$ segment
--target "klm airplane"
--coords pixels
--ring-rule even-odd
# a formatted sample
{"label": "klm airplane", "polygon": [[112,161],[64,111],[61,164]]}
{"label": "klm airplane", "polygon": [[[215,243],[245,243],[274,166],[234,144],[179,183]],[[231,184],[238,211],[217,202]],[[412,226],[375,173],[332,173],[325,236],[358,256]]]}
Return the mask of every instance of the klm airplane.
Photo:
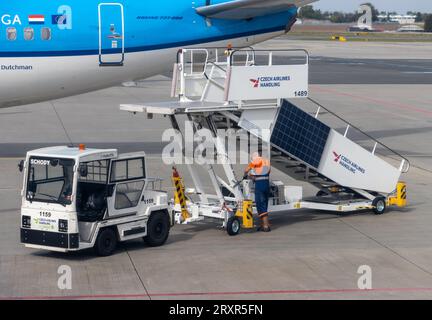
{"label": "klm airplane", "polygon": [[39,102],[84,93],[159,74],[167,70],[174,62],[177,50],[184,47],[225,47],[229,44],[235,47],[249,46],[286,33],[295,22],[298,8],[318,0],[122,0],[106,2],[102,0],[40,0],[36,1],[3,1],[0,5],[0,108]]}

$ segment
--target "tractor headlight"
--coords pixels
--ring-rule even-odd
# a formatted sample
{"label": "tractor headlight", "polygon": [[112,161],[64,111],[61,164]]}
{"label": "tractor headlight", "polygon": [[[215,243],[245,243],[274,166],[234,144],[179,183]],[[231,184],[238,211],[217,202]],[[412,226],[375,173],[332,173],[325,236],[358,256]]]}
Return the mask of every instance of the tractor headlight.
{"label": "tractor headlight", "polygon": [[58,223],[58,226],[59,232],[68,232],[68,222],[69,221],[60,219]]}
{"label": "tractor headlight", "polygon": [[31,218],[32,217],[23,215],[22,218],[22,227],[25,228],[31,228]]}

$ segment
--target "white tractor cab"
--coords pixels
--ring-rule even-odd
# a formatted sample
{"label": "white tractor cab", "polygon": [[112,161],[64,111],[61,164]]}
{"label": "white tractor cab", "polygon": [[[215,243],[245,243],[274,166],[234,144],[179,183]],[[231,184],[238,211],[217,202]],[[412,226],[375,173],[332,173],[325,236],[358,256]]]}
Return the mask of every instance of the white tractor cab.
{"label": "white tractor cab", "polygon": [[27,247],[64,252],[81,250],[93,247],[98,255],[107,256],[114,252],[117,242],[141,238],[151,246],[159,246],[164,244],[168,237],[170,228],[174,222],[173,213],[168,203],[167,193],[161,190],[161,179],[148,178],[144,152],[119,155],[116,149],[101,150],[95,149],[86,149],[84,145],[77,147],[62,146],[40,149],[28,152],[25,160],[20,163],[20,170],[25,172],[22,194],[21,223],[21,241]]}

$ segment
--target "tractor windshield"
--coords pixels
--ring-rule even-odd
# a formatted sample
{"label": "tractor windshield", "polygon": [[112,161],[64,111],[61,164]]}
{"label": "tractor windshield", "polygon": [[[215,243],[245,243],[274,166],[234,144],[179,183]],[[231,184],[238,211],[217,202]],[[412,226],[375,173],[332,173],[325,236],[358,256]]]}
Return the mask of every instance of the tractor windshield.
{"label": "tractor windshield", "polygon": [[65,205],[70,205],[73,187],[73,180],[74,174],[73,170],[75,161],[70,159],[44,158],[40,157],[31,157],[29,162],[28,179],[26,194],[26,198],[30,201],[54,203]]}

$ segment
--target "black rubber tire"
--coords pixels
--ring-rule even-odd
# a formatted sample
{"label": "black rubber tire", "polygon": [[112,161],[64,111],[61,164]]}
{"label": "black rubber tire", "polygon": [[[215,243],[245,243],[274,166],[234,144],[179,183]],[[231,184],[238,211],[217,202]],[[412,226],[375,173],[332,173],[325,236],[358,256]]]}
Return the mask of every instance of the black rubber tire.
{"label": "black rubber tire", "polygon": [[380,215],[384,214],[387,208],[386,200],[385,197],[378,197],[373,200],[372,205],[374,208],[373,207],[373,211],[376,215]]}
{"label": "black rubber tire", "polygon": [[100,230],[94,246],[95,251],[97,255],[102,256],[109,256],[113,254],[116,248],[117,244],[117,237],[116,233],[113,229],[109,228],[105,228]]}
{"label": "black rubber tire", "polygon": [[229,219],[227,223],[227,233],[231,236],[235,236],[239,234],[241,229],[241,222],[239,218],[235,216]]}
{"label": "black rubber tire", "polygon": [[168,214],[164,212],[160,212],[151,214],[151,215],[147,224],[147,235],[143,239],[145,243],[152,247],[156,247],[161,246],[167,241],[169,235],[170,227],[170,220]]}

